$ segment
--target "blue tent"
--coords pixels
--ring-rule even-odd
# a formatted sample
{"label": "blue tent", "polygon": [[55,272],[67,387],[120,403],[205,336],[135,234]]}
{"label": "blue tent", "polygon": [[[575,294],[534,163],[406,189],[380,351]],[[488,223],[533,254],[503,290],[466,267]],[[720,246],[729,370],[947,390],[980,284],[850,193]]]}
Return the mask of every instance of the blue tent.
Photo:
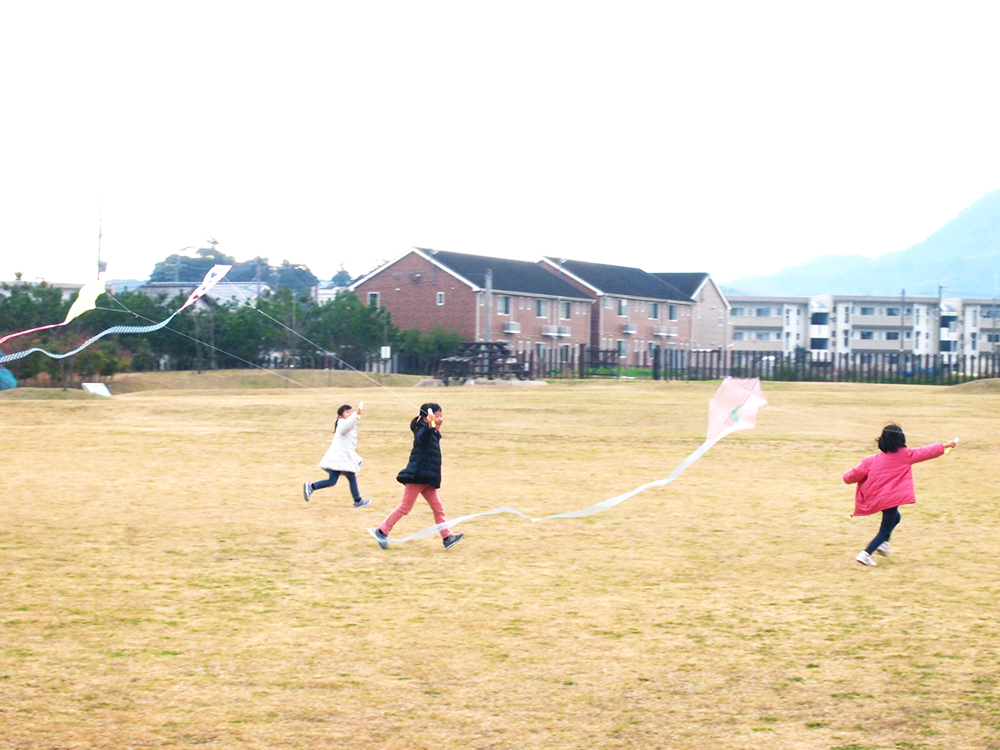
{"label": "blue tent", "polygon": [[[13,373],[6,369],[7,368],[0,367],[0,391],[15,388],[18,386],[18,382]],[[4,354],[2,350],[0,350],[0,354]]]}

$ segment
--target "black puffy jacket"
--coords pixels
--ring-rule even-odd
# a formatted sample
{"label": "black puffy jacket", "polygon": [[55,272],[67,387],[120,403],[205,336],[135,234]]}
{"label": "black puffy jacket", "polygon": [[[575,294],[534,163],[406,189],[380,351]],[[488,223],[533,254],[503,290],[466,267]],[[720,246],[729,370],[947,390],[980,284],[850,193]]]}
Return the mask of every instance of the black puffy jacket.
{"label": "black puffy jacket", "polygon": [[402,484],[428,484],[438,489],[441,485],[441,452],[440,447],[441,433],[436,429],[430,428],[426,421],[421,419],[417,423],[414,432],[414,439],[407,466],[397,476],[397,481]]}

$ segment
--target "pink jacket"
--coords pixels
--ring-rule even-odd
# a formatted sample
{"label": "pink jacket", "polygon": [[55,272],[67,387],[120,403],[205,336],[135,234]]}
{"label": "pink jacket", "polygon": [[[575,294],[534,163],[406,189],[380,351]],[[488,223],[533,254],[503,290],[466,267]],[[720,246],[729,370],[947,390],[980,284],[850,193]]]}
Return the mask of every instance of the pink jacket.
{"label": "pink jacket", "polygon": [[870,515],[886,509],[916,502],[911,465],[944,455],[944,444],[937,443],[914,449],[904,447],[893,453],[881,452],[867,457],[856,467],[847,471],[842,477],[847,484],[858,483],[856,491],[854,516]]}

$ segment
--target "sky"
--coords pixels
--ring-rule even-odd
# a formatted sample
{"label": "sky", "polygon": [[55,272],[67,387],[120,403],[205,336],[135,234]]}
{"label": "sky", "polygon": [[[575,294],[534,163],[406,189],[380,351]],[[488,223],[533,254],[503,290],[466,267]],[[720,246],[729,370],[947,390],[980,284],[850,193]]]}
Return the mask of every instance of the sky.
{"label": "sky", "polygon": [[108,264],[106,279],[147,278],[157,261],[216,239],[219,249],[241,261],[259,256],[306,265],[322,280],[344,267],[357,277],[414,246],[527,260],[550,256],[634,266],[657,272],[708,271],[719,282],[772,272],[830,253],[874,257],[919,243],[987,192],[1000,188],[997,3],[849,2],[456,2],[46,2],[0,4],[0,278],[76,283],[95,279],[98,253]]}

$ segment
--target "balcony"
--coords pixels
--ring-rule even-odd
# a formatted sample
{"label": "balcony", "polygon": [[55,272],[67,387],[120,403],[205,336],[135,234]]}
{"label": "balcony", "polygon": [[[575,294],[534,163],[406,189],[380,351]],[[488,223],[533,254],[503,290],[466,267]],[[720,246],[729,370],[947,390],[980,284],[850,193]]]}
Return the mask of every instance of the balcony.
{"label": "balcony", "polygon": [[543,325],[542,328],[542,336],[561,337],[569,337],[571,334],[571,330],[569,326]]}
{"label": "balcony", "polygon": [[635,324],[627,323],[622,325],[622,333],[628,335],[635,334],[637,329]]}
{"label": "balcony", "polygon": [[513,334],[517,334],[521,332],[521,325],[517,322],[510,321],[504,323],[504,333]]}
{"label": "balcony", "polygon": [[678,328],[675,326],[657,326],[654,330],[654,335],[658,337],[676,337],[678,334]]}

